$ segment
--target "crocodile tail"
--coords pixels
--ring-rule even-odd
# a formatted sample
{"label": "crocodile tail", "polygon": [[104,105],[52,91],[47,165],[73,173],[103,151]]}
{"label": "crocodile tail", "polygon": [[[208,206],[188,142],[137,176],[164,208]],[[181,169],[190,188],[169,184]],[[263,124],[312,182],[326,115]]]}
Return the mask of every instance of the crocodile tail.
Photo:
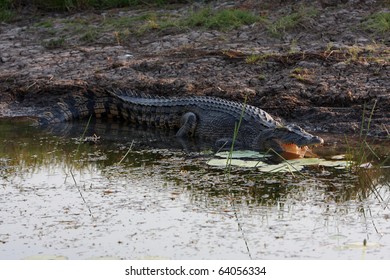
{"label": "crocodile tail", "polygon": [[115,98],[104,92],[97,92],[88,91],[84,92],[70,94],[70,95],[60,99],[50,110],[43,113],[39,116],[39,124],[44,125],[88,118],[91,116],[99,118],[104,117],[108,118],[117,117],[120,113],[115,108]]}

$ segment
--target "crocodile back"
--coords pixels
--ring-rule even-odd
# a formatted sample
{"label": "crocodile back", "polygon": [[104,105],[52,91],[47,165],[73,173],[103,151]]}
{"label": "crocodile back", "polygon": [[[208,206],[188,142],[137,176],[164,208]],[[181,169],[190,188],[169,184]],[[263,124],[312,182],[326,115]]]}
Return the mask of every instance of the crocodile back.
{"label": "crocodile back", "polygon": [[237,102],[226,100],[221,98],[204,96],[178,97],[168,97],[170,98],[152,96],[143,94],[139,94],[131,91],[111,91],[110,94],[123,102],[123,108],[129,107],[130,111],[135,108],[142,107],[149,108],[143,111],[151,111],[155,113],[160,112],[164,114],[171,115],[169,114],[180,116],[185,113],[190,111],[196,113],[200,119],[200,121],[207,121],[208,115],[213,115],[222,118],[231,118],[238,121],[241,117],[244,122],[255,123],[266,128],[271,128],[280,125],[268,113],[254,106]]}

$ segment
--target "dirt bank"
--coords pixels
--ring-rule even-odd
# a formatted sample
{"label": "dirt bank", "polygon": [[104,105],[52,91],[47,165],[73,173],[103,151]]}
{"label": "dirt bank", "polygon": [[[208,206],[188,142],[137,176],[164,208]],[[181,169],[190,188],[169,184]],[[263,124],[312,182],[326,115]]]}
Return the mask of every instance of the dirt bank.
{"label": "dirt bank", "polygon": [[[206,4],[180,5],[161,7],[143,7],[65,14],[53,14],[25,11],[13,22],[0,24],[0,117],[7,117],[36,115],[37,109],[48,108],[63,94],[69,94],[74,90],[97,89],[101,87],[118,87],[137,90],[160,95],[210,95],[241,101],[247,98],[249,103],[262,108],[278,118],[299,124],[311,131],[359,134],[364,108],[366,116],[373,110],[370,134],[388,139],[390,128],[390,66],[389,31],[378,31],[368,25],[372,16],[382,12],[389,13],[389,1],[281,1],[273,5],[270,1],[212,1]],[[203,9],[214,11],[229,9],[237,9],[253,13],[261,19],[236,27],[223,26],[185,25],[183,19]]]}

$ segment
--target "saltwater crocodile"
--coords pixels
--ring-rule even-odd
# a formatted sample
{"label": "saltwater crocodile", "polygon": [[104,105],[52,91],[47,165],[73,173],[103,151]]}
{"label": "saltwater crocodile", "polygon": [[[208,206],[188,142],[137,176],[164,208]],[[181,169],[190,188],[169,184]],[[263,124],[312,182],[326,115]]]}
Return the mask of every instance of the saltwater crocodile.
{"label": "saltwater crocodile", "polygon": [[148,95],[140,94],[131,91],[113,90],[102,93],[88,92],[64,98],[53,107],[51,111],[41,115],[39,120],[42,125],[47,125],[51,123],[67,121],[74,119],[85,118],[92,115],[96,117],[118,118],[137,125],[174,130],[177,137],[198,137],[214,141],[216,147],[230,147],[233,142],[236,148],[264,151],[273,150],[278,153],[283,152],[299,153],[306,150],[308,146],[322,144],[324,140],[305,131],[297,125],[284,125],[274,119],[266,112],[254,106],[213,97],[199,96],[176,98],[153,97]]}

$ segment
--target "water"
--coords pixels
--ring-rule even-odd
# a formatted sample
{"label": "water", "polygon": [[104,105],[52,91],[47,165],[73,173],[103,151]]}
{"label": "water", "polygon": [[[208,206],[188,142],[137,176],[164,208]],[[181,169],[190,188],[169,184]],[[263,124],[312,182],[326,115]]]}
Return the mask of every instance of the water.
{"label": "water", "polygon": [[[79,141],[86,123],[58,125],[47,131],[21,123],[13,123],[2,121],[0,128],[0,259],[53,258],[84,259],[108,258],[127,259],[390,259],[390,173],[388,168],[366,170],[356,173],[329,167],[310,166],[299,173],[265,173],[253,168],[233,167],[228,180],[223,168],[210,166],[206,164],[213,155],[209,144],[179,141],[171,134],[129,128],[125,125],[99,123],[89,126],[86,136],[100,136],[98,143]],[[336,147],[316,150],[322,157],[329,157],[347,148],[338,143]],[[389,147],[388,142],[380,148],[388,156]]]}

